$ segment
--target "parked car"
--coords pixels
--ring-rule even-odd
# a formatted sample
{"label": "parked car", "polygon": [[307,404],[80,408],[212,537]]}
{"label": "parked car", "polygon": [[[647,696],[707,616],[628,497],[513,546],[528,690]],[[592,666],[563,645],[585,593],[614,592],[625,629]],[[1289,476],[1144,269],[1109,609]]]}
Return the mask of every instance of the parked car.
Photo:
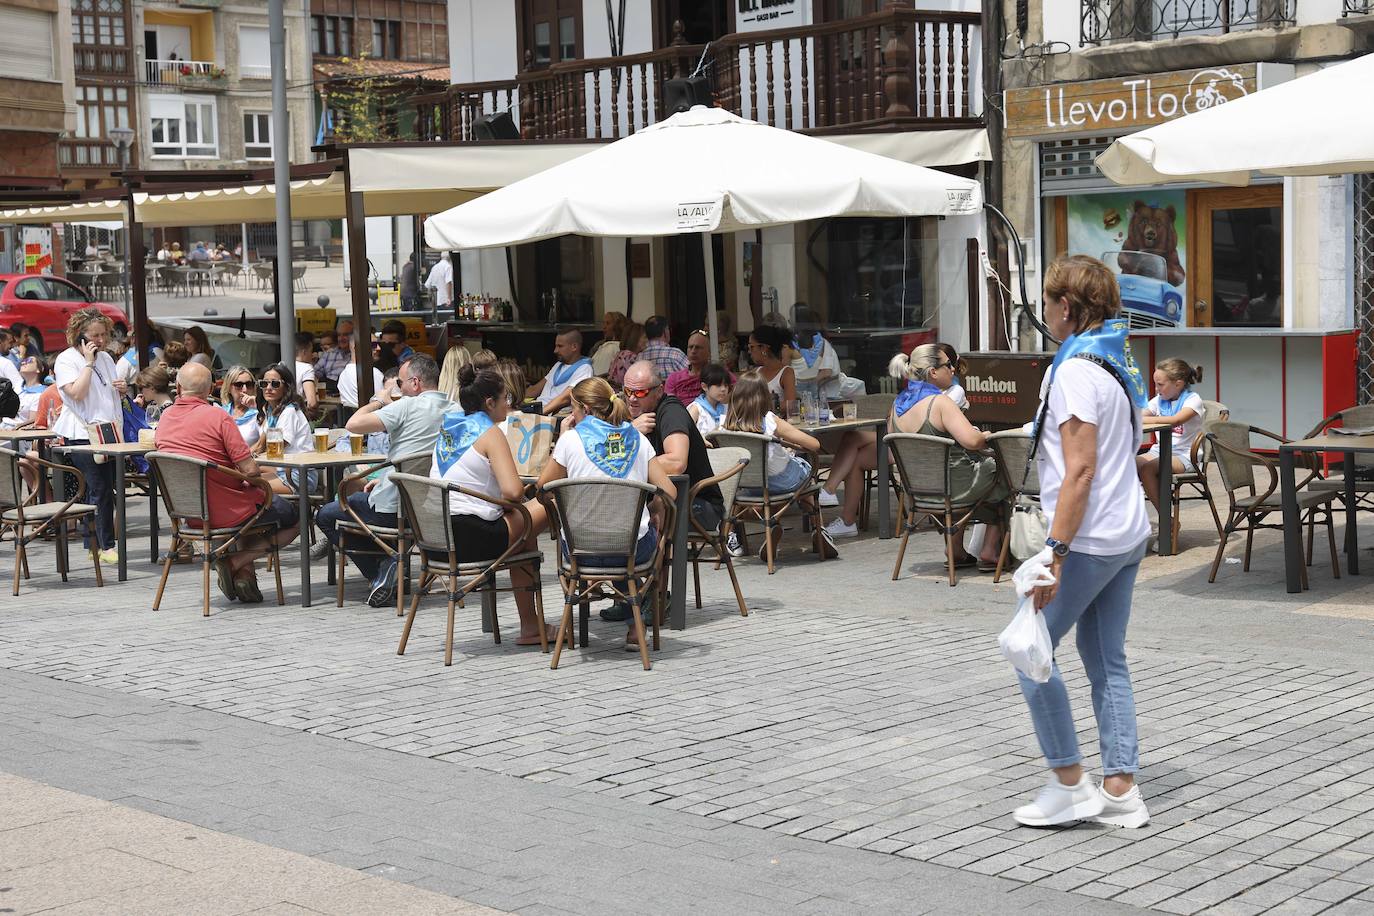
{"label": "parked car", "polygon": [[32,327],[45,353],[55,353],[66,347],[66,325],[73,312],[93,305],[112,321],[118,335],[128,334],[129,321],[122,309],[110,304],[96,301],[81,287],[63,278],[28,274],[0,274],[0,325],[7,326],[20,322]]}
{"label": "parked car", "polygon": [[1102,259],[1116,273],[1120,288],[1123,309],[1132,328],[1177,327],[1186,323],[1183,311],[1183,288],[1168,283],[1166,262],[1163,258],[1150,252],[1105,252]]}

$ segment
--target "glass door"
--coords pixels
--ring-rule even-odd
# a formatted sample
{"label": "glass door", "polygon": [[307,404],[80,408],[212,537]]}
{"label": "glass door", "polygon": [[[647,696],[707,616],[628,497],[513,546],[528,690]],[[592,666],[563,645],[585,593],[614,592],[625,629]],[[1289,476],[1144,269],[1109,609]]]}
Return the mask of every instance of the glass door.
{"label": "glass door", "polygon": [[1197,327],[1281,327],[1283,323],[1283,276],[1282,185],[1243,188],[1191,191],[1191,239],[1189,291],[1192,306],[1189,325]]}

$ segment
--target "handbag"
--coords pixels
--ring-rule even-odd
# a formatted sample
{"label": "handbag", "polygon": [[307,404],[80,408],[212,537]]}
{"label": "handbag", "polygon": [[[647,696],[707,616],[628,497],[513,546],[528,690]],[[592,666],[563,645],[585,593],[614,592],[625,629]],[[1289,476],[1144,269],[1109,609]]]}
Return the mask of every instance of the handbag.
{"label": "handbag", "polygon": [[[123,422],[122,418],[118,421],[105,421],[86,424],[87,439],[93,445],[123,442]],[[94,454],[92,457],[95,463],[104,463],[110,457],[102,454]]]}
{"label": "handbag", "polygon": [[1044,548],[1048,532],[1045,516],[1038,502],[1025,497],[1019,497],[1013,509],[1009,525],[1010,553],[1019,561],[1025,561],[1036,555]]}

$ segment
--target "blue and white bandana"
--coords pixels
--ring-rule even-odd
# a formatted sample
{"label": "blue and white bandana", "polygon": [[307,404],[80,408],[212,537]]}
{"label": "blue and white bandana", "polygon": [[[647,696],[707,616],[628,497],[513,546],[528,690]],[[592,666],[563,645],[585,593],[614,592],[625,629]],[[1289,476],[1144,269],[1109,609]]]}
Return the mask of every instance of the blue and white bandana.
{"label": "blue and white bandana", "polygon": [[926,381],[909,380],[905,388],[896,397],[893,407],[896,416],[901,416],[918,403],[930,396],[943,393],[940,388]]}
{"label": "blue and white bandana", "polygon": [[446,475],[449,470],[483,434],[494,425],[489,416],[483,410],[472,414],[466,414],[460,411],[450,411],[444,415],[439,435],[436,441],[434,460],[442,475]]}
{"label": "blue and white bandana", "polygon": [[591,359],[584,357],[573,363],[569,364],[561,364],[554,366],[551,375],[552,381],[555,386],[563,386],[581,366],[591,366]]}
{"label": "blue and white bandana", "polygon": [[728,403],[723,403],[718,406],[713,406],[704,393],[697,397],[693,403],[700,407],[702,410],[714,418],[718,424],[722,424],[728,409]]}
{"label": "blue and white bandana", "polygon": [[798,350],[804,361],[807,368],[812,368],[822,352],[824,345],[824,338],[819,334],[814,334],[811,346],[803,348],[798,341],[794,341],[794,345]]}
{"label": "blue and white bandana", "polygon": [[634,466],[642,438],[630,422],[617,426],[595,417],[589,416],[578,422],[574,428],[583,446],[584,451],[593,464],[608,475],[617,479],[624,479]]}

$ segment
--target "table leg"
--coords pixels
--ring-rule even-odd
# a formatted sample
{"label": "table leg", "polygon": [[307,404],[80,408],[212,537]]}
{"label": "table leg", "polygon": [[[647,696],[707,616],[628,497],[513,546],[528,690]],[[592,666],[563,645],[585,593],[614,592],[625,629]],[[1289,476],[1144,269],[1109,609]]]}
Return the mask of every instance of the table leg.
{"label": "table leg", "polygon": [[1347,572],[1351,575],[1359,575],[1357,522],[1356,483],[1354,472],[1355,466],[1355,456],[1352,451],[1344,454],[1344,483],[1346,511],[1345,528],[1345,549],[1347,556]]}
{"label": "table leg", "polygon": [[115,462],[115,501],[116,521],[118,532],[117,555],[117,578],[119,582],[127,581],[127,513],[125,484],[125,462],[122,456],[114,455],[106,459]]}
{"label": "table leg", "polygon": [[1302,528],[1295,490],[1294,450],[1280,446],[1279,455],[1281,497],[1283,528],[1286,588],[1288,594],[1301,592],[1302,542]]}
{"label": "table leg", "polygon": [[[337,558],[332,542],[328,542],[329,548],[327,554],[327,583],[332,586],[336,584],[336,568]],[[326,471],[326,494],[331,493],[337,495],[340,484],[339,475],[341,470],[330,467]]]}
{"label": "table leg", "polygon": [[677,489],[676,504],[676,522],[673,534],[671,572],[670,579],[671,599],[669,603],[669,625],[672,630],[684,630],[687,625],[686,598],[687,586],[689,513],[690,507],[688,497],[691,484],[685,475],[675,475],[674,482]]}
{"label": "table leg", "polygon": [[890,460],[889,451],[884,441],[889,429],[885,420],[876,427],[877,439],[876,449],[879,527],[879,539],[889,539],[893,537],[892,518],[890,473]]}
{"label": "table leg", "polygon": [[311,583],[309,529],[309,503],[308,474],[306,469],[300,468],[297,477],[297,485],[299,512],[299,525],[298,538],[300,546],[301,564],[301,607],[311,606]]}
{"label": "table leg", "polygon": [[149,492],[150,557],[153,563],[157,563],[159,559],[159,533],[158,483],[155,470],[150,465],[148,474]]}
{"label": "table leg", "polygon": [[1158,541],[1158,555],[1168,556],[1173,554],[1175,547],[1173,543],[1172,495],[1172,428],[1161,428],[1157,434],[1159,445],[1159,497],[1158,518],[1159,522]]}

